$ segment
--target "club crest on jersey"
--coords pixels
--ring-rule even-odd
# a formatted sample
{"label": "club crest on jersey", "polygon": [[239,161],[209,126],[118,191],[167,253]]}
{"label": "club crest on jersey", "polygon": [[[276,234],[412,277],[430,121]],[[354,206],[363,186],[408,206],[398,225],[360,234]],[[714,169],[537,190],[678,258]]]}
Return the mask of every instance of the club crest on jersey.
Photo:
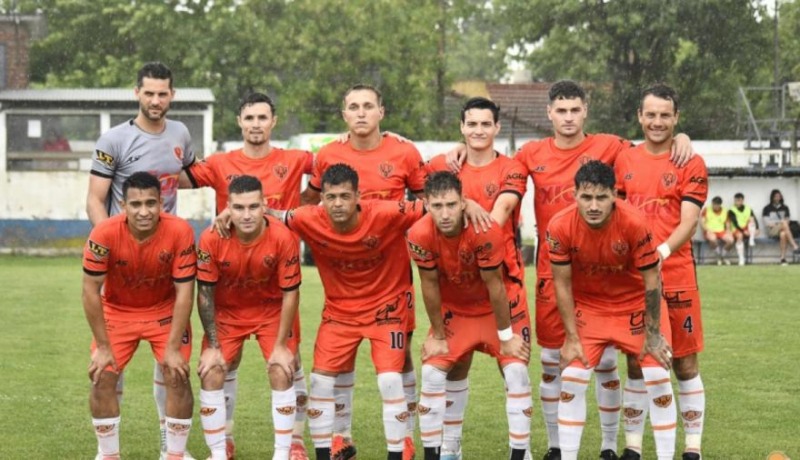
{"label": "club crest on jersey", "polygon": [[474,264],[475,260],[475,256],[473,252],[472,251],[460,250],[459,252],[459,256],[460,262],[464,265],[470,265]]}
{"label": "club crest on jersey", "polygon": [[197,262],[200,264],[208,264],[211,262],[211,258],[210,253],[199,248],[197,250]]}
{"label": "club crest on jersey", "polygon": [[276,265],[277,261],[273,255],[268,255],[264,257],[262,262],[264,266],[265,267],[269,269],[274,269]]}
{"label": "club crest on jersey", "polygon": [[493,198],[497,192],[499,188],[496,183],[489,183],[485,185],[484,189],[485,193],[488,198]]}
{"label": "club crest on jersey", "polygon": [[282,164],[278,164],[273,167],[273,173],[281,180],[283,180],[288,172],[288,168],[287,166]]}
{"label": "club crest on jersey", "polygon": [[379,166],[379,171],[381,175],[385,178],[389,178],[394,169],[393,165],[387,162],[382,162]]}
{"label": "club crest on jersey", "polygon": [[114,162],[114,158],[110,155],[109,154],[98,149],[97,148],[95,152],[96,154],[96,159],[100,162],[110,167],[112,166]]}
{"label": "club crest on jersey", "polygon": [[560,401],[565,402],[569,402],[573,400],[575,396],[574,394],[562,391],[560,394]]}
{"label": "club crest on jersey", "polygon": [[659,396],[659,397],[653,399],[654,404],[659,407],[661,408],[665,408],[669,406],[672,402],[673,396],[668,394],[668,395]]}
{"label": "club crest on jersey", "polygon": [[362,244],[368,249],[373,249],[377,248],[380,242],[378,238],[373,235],[371,235],[366,237],[362,240]]}
{"label": "club crest on jersey", "polygon": [[202,407],[200,410],[200,415],[206,417],[216,413],[217,409],[218,408],[208,407]]}
{"label": "club crest on jersey", "polygon": [[675,174],[671,172],[667,172],[662,175],[662,182],[665,188],[669,188],[670,187],[676,182],[676,178]]}
{"label": "club crest on jersey", "polygon": [[172,253],[165,250],[163,250],[159,253],[158,257],[159,261],[163,264],[167,264],[171,262],[172,261],[174,256]]}
{"label": "club crest on jersey", "polygon": [[176,146],[173,151],[174,154],[177,160],[182,161],[184,157],[184,153],[182,148],[180,146]]}
{"label": "club crest on jersey", "polygon": [[277,412],[282,415],[286,416],[291,415],[295,413],[296,407],[294,406],[284,406],[280,407],[276,407],[276,412]]}
{"label": "club crest on jersey", "polygon": [[703,416],[703,411],[691,410],[687,411],[685,411],[681,413],[683,419],[687,421],[694,421],[698,419]]}
{"label": "club crest on jersey", "polygon": [[88,249],[92,254],[95,259],[99,261],[107,258],[110,249],[91,240],[88,240]]}
{"label": "club crest on jersey", "polygon": [[612,243],[612,251],[618,256],[625,256],[629,251],[629,247],[628,243],[622,240],[618,240]]}

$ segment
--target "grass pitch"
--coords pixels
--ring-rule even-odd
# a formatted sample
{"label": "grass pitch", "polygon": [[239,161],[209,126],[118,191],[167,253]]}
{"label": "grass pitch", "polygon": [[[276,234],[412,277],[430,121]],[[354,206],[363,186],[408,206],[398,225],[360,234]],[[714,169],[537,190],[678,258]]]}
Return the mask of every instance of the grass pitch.
{"label": "grass pitch", "polygon": [[[800,269],[794,266],[702,267],[698,269],[704,312],[706,350],[701,355],[701,368],[707,396],[704,459],[764,460],[771,451],[782,451],[792,458],[800,457],[798,419],[800,412],[800,388],[792,358],[800,348],[795,285]],[[0,401],[3,415],[0,419],[0,459],[92,459],[96,448],[88,407],[89,382],[86,374],[91,336],[80,303],[80,258],[0,257],[0,277],[3,281],[0,329]],[[465,423],[463,451],[467,459],[506,459],[507,439],[502,382],[494,362],[479,354],[472,365],[470,397]],[[272,438],[267,382],[263,360],[254,342],[249,341],[239,373],[239,393],[236,415],[237,459],[271,458]],[[142,346],[126,372],[126,384],[122,408],[121,447],[124,459],[157,459],[159,435],[151,385],[153,361],[148,346]],[[370,362],[368,345],[364,345],[358,358],[353,432],[361,460],[385,459],[379,397],[374,371]],[[301,298],[303,333],[302,355],[307,375],[311,370],[313,342],[321,308],[322,290],[315,269],[305,267]],[[592,395],[589,399],[589,418],[583,437],[581,458],[596,459],[601,437]],[[539,459],[546,450],[544,426],[536,398],[532,430],[532,458]],[[197,414],[188,447],[198,459],[208,456]],[[418,328],[412,349],[418,364],[420,341],[428,326],[422,305],[417,308]],[[196,314],[193,318],[195,351],[191,365],[195,369],[202,329]],[[529,366],[535,394],[540,372],[538,361]],[[652,436],[646,437],[644,458],[654,458]],[[533,286],[535,272],[528,269],[528,286]],[[192,381],[196,396],[200,388],[197,377]],[[678,450],[682,449],[683,435],[679,430]],[[623,375],[625,359],[620,360]]]}

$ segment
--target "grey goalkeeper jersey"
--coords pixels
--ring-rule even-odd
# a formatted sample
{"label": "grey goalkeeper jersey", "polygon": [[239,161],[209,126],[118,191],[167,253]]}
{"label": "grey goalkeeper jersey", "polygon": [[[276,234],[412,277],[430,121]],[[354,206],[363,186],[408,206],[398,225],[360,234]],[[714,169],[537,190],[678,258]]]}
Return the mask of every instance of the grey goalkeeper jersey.
{"label": "grey goalkeeper jersey", "polygon": [[161,184],[161,194],[163,201],[163,211],[172,214],[176,214],[176,206],[179,175],[182,169],[192,164],[195,158],[188,129],[183,123],[167,119],[165,130],[158,134],[150,134],[138,128],[132,119],[110,129],[98,139],[92,163],[91,174],[113,180],[106,202],[106,206],[109,216],[117,214],[121,211],[119,203],[122,198],[122,186],[124,181],[134,173],[142,171],[149,172],[157,177]]}

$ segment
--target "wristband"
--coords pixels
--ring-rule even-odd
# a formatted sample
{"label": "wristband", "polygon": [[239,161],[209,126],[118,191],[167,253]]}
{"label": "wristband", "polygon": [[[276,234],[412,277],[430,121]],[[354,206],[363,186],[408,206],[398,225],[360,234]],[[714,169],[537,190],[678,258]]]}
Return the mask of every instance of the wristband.
{"label": "wristband", "polygon": [[500,341],[507,341],[512,339],[513,337],[513,332],[511,327],[502,330],[498,330],[498,336]]}
{"label": "wristband", "polygon": [[670,255],[671,251],[668,244],[665,242],[663,243],[657,247],[657,250],[661,256],[662,260],[666,260]]}

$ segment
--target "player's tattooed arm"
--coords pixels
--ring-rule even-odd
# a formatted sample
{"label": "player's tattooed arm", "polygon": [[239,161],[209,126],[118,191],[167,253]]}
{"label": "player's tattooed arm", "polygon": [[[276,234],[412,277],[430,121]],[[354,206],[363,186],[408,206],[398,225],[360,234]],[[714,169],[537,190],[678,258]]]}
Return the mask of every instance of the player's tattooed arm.
{"label": "player's tattooed arm", "polygon": [[672,356],[672,352],[671,348],[661,333],[661,316],[660,318],[662,296],[660,270],[659,266],[655,266],[641,271],[643,277],[645,288],[645,344],[641,354],[640,359],[649,354],[658,361],[660,365],[666,369],[671,368]]}
{"label": "player's tattooed arm", "polygon": [[214,348],[219,348],[215,320],[215,302],[214,304],[215,289],[214,285],[200,282],[198,288],[197,300],[198,306],[198,310],[207,340],[210,346]]}

